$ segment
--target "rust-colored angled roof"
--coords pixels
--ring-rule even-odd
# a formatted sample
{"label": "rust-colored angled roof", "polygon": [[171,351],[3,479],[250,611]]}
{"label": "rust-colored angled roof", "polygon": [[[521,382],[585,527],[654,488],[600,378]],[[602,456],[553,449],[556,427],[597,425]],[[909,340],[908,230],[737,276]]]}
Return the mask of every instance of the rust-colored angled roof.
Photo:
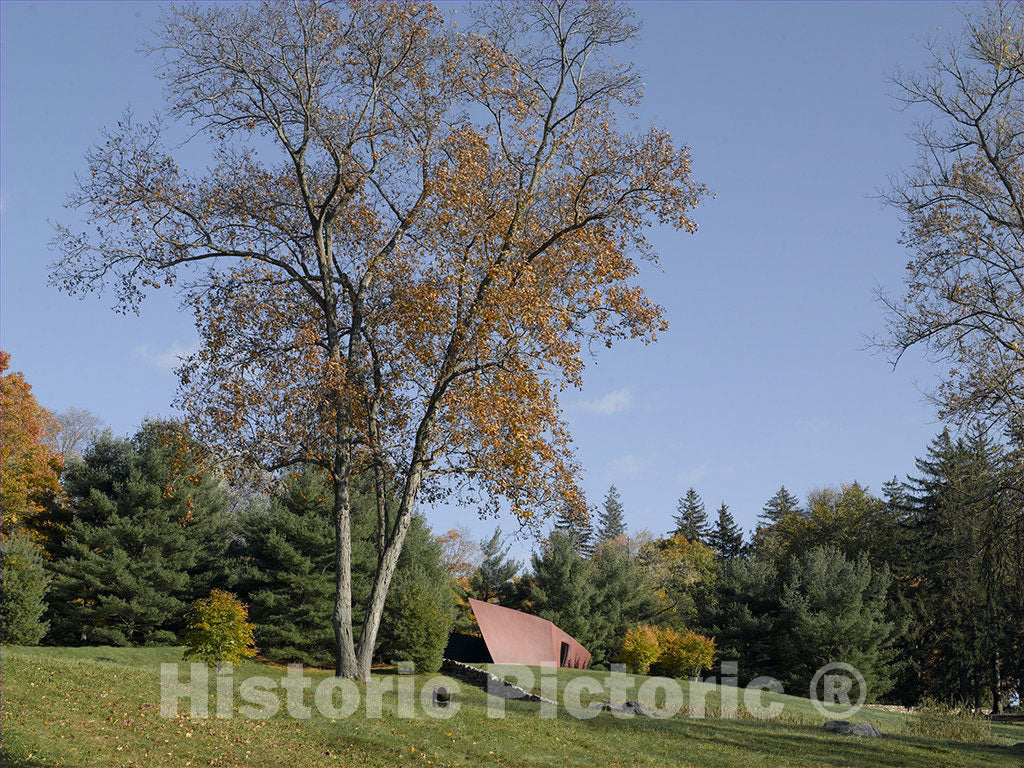
{"label": "rust-colored angled roof", "polygon": [[591,654],[574,638],[550,621],[527,613],[470,598],[469,602],[479,625],[482,636],[494,663],[521,664],[527,665],[560,664],[563,644],[567,645],[565,658],[561,666],[585,668],[589,665]]}

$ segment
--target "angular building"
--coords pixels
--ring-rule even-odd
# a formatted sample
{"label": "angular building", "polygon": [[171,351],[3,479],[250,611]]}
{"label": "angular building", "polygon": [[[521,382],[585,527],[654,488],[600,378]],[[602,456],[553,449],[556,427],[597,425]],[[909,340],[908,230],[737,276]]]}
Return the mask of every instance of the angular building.
{"label": "angular building", "polygon": [[465,635],[452,635],[445,653],[446,658],[469,663],[497,663],[530,665],[555,664],[562,667],[585,668],[589,666],[591,655],[577,640],[548,620],[516,610],[470,598],[469,602],[480,629],[481,638]]}

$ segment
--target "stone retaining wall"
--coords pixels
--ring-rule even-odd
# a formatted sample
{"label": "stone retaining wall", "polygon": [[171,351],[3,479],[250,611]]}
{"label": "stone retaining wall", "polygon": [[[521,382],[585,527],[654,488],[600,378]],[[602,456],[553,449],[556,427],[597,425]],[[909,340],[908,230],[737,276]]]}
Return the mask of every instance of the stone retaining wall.
{"label": "stone retaining wall", "polygon": [[541,702],[555,703],[509,682],[485,670],[460,662],[448,659],[443,659],[440,671],[445,674],[455,679],[483,689],[490,694],[506,699]]}

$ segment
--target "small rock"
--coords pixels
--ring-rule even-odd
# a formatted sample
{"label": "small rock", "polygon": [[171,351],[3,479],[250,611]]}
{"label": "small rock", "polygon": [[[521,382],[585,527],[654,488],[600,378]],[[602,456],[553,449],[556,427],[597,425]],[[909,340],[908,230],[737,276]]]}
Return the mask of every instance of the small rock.
{"label": "small rock", "polygon": [[443,686],[439,686],[434,689],[433,694],[433,700],[434,706],[443,708],[449,706],[451,699],[451,693],[447,687]]}
{"label": "small rock", "polygon": [[650,717],[650,713],[641,705],[634,701],[628,701],[623,704],[619,704],[612,702],[606,702],[597,701],[589,703],[588,707],[594,710],[633,714]]}
{"label": "small rock", "polygon": [[646,717],[651,717],[654,716],[639,703],[634,701],[627,701],[624,706],[627,710]]}
{"label": "small rock", "polygon": [[834,733],[844,734],[875,738],[881,736],[881,732],[870,723],[843,721],[845,720],[833,720],[825,723],[824,730]]}

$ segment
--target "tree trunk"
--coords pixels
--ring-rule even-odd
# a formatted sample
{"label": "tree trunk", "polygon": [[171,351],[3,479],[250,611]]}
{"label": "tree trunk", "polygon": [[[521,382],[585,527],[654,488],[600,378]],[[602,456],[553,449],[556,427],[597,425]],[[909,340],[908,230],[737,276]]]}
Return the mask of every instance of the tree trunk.
{"label": "tree trunk", "polygon": [[358,673],[354,642],[352,615],[351,551],[351,514],[347,471],[335,480],[333,510],[335,526],[335,598],[333,614],[333,622],[335,637],[335,671],[337,677],[356,678]]}
{"label": "tree trunk", "polygon": [[992,663],[991,669],[992,677],[991,681],[993,702],[992,714],[996,715],[1001,713],[1000,680],[1000,665],[998,652],[993,652]]}
{"label": "tree trunk", "polygon": [[395,527],[380,558],[379,565],[372,588],[358,644],[357,657],[358,679],[368,680],[377,636],[391,580],[397,567],[398,561],[416,502],[423,475],[423,469],[415,464],[409,474],[399,509],[396,516]]}

